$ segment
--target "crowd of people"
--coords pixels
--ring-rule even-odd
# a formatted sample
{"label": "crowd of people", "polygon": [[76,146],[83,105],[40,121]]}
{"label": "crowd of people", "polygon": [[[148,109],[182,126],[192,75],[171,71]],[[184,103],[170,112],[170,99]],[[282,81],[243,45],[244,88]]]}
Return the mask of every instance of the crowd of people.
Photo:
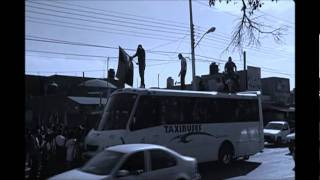
{"label": "crowd of people", "polygon": [[81,155],[84,150],[84,146],[83,144],[87,131],[83,125],[76,127],[71,128],[63,125],[57,124],[52,124],[49,126],[42,126],[38,128],[32,129],[27,129],[25,133],[25,145],[26,168],[29,169],[28,174],[28,179],[45,179],[51,176],[62,172],[68,170],[78,167],[82,164],[82,159]]}

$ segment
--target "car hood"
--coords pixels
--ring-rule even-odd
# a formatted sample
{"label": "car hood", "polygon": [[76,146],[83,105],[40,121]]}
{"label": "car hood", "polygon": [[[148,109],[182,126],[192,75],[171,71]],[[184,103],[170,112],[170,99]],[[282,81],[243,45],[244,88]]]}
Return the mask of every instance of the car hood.
{"label": "car hood", "polygon": [[99,175],[98,175],[87,173],[79,170],[79,169],[75,169],[73,170],[67,171],[63,173],[56,175],[48,179],[51,180],[84,180],[97,180],[106,179],[111,176],[107,175],[103,175],[105,176]]}
{"label": "car hood", "polygon": [[264,134],[269,135],[275,135],[281,132],[280,131],[280,130],[269,129],[265,129],[263,130]]}

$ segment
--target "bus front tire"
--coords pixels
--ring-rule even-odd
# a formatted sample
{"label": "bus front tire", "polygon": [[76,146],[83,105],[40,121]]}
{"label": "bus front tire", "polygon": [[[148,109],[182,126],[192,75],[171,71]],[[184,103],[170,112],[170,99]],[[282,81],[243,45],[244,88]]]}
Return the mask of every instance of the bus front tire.
{"label": "bus front tire", "polygon": [[229,143],[223,143],[223,144],[220,149],[219,152],[219,160],[220,164],[224,165],[225,166],[230,164],[233,158],[233,148],[231,144]]}

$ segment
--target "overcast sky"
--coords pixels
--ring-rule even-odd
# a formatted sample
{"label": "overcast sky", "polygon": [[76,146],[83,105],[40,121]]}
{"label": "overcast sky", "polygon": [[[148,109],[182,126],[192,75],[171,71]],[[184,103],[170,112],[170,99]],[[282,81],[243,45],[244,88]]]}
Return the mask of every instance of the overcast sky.
{"label": "overcast sky", "polygon": [[[159,0],[155,1],[149,0],[134,0],[130,1],[120,0],[67,0],[27,0],[26,5],[25,19],[26,23],[26,56],[25,67],[26,74],[44,75],[46,76],[54,74],[81,76],[84,71],[86,76],[101,78],[106,75],[107,67],[117,69],[118,47],[120,46],[126,49],[136,49],[138,44],[142,44],[146,51],[146,64],[145,79],[146,87],[158,87],[157,77],[159,73],[160,81],[160,87],[166,87],[166,79],[170,76],[176,81],[180,81],[178,75],[180,68],[180,62],[177,56],[180,51],[186,57],[191,57],[190,52],[189,4],[187,0]],[[261,67],[262,77],[281,77],[290,78],[290,89],[295,88],[295,19],[295,5],[293,1],[286,0],[277,2],[265,1],[260,11],[255,14],[262,17],[258,21],[276,28],[284,25],[289,27],[282,44],[276,44],[271,36],[261,36],[261,47],[246,47],[247,57],[247,65]],[[241,16],[240,3],[219,3],[214,7],[208,7],[208,0],[192,0],[193,20],[195,25],[196,41],[211,27],[216,27],[216,31],[206,35],[195,49],[196,57],[196,75],[208,74],[210,61],[221,63],[218,67],[222,70],[228,56],[232,56],[239,70],[243,69],[243,58],[239,52],[222,52],[227,46],[230,41],[232,31],[236,25],[237,19]],[[190,83],[192,78],[191,61],[188,61],[187,67],[186,84]],[[137,67],[136,67],[134,73],[134,88],[140,80]],[[126,50],[130,56],[136,51]],[[109,63],[106,62],[109,56]]]}

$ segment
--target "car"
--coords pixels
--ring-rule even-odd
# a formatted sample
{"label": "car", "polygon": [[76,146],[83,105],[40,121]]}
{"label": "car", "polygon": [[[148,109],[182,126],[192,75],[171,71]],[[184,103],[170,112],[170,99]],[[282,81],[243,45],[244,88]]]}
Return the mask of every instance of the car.
{"label": "car", "polygon": [[145,180],[150,179],[157,180],[155,179],[178,180],[196,180],[201,179],[198,169],[197,160],[192,157],[184,156],[170,149],[159,145],[147,144],[123,144],[121,145],[112,146],[105,149],[93,157],[86,163],[81,168],[75,169],[54,176],[48,179],[51,180],[69,180],[73,179],[75,180],[88,179],[92,180],[97,179],[109,180],[110,179],[128,180],[134,179]]}
{"label": "car", "polygon": [[288,149],[289,147],[290,154],[294,154],[293,153],[295,149],[295,132],[292,133],[287,135],[286,137],[289,144]]}
{"label": "car", "polygon": [[274,143],[279,144],[288,142],[286,137],[289,133],[290,135],[290,130],[288,122],[284,121],[270,121],[265,127],[263,131],[264,133],[264,138],[266,142],[270,143]]}

